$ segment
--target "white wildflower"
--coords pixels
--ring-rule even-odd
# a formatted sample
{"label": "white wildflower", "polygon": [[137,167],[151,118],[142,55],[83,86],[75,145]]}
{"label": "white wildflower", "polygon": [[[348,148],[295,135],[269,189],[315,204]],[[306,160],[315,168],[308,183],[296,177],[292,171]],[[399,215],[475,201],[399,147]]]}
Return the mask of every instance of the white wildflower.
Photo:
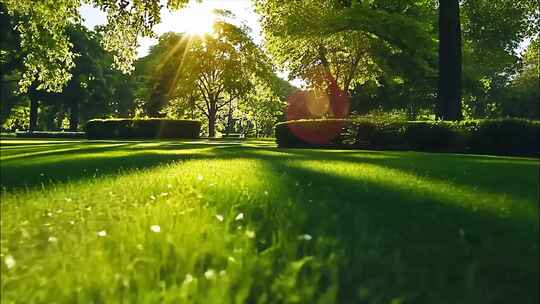
{"label": "white wildflower", "polygon": [[246,230],[246,232],[245,233],[247,237],[251,239],[254,238],[255,238],[255,232],[251,230]]}
{"label": "white wildflower", "polygon": [[52,236],[51,235],[48,239],[48,242],[55,244],[59,241],[58,240],[56,237]]}
{"label": "white wildflower", "polygon": [[204,274],[205,278],[209,280],[211,280],[215,278],[216,274],[214,270],[212,269],[207,270]]}
{"label": "white wildflower", "polygon": [[188,275],[187,273],[183,282],[183,284],[188,284],[194,281],[194,277],[190,274],[188,272]]}
{"label": "white wildflower", "polygon": [[312,236],[308,234],[305,234],[298,236],[298,240],[303,240],[308,241],[312,240]]}
{"label": "white wildflower", "polygon": [[242,220],[244,219],[244,215],[243,213],[239,213],[236,217],[235,220],[238,221]]}
{"label": "white wildflower", "polygon": [[15,267],[16,263],[15,258],[14,260],[13,256],[8,254],[5,258],[4,260],[5,264],[8,269],[13,269],[11,268]]}
{"label": "white wildflower", "polygon": [[220,214],[218,214],[214,216],[218,219],[218,221],[222,222],[224,220],[224,216]]}
{"label": "white wildflower", "polygon": [[151,200],[155,200],[157,198],[153,195],[151,195],[150,198]]}
{"label": "white wildflower", "polygon": [[203,180],[203,176],[199,174],[197,177],[198,182],[199,181],[202,181]]}
{"label": "white wildflower", "polygon": [[97,236],[102,237],[103,237],[107,236],[107,232],[104,230],[100,231],[98,231],[97,234]]}
{"label": "white wildflower", "polygon": [[155,233],[159,233],[161,231],[160,226],[156,225],[152,225],[150,228],[151,231]]}

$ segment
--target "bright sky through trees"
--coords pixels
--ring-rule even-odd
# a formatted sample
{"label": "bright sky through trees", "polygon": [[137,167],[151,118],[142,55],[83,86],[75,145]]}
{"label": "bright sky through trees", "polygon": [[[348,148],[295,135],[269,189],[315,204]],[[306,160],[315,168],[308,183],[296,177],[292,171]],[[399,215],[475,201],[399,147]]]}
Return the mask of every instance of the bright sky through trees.
{"label": "bright sky through trees", "polygon": [[[230,10],[237,18],[237,22],[243,22],[251,28],[251,36],[257,44],[261,44],[260,24],[259,26],[258,16],[254,11],[251,0],[231,0],[227,1],[211,0],[206,0],[202,2],[191,1],[187,8],[179,11],[172,12],[164,8],[161,13],[162,18],[162,22],[156,26],[155,31],[158,35],[171,31],[180,32],[190,32],[194,33],[200,31],[196,28],[204,27],[208,27],[211,22],[211,12],[215,9]],[[81,14],[85,20],[83,24],[89,28],[106,23],[106,17],[105,13],[89,5],[86,4],[80,7]],[[145,56],[148,52],[150,46],[157,43],[157,39],[145,38],[140,41],[141,46],[138,51],[139,57]]]}
{"label": "bright sky through trees", "polygon": [[180,14],[182,14],[182,18],[178,18],[177,23],[173,25],[178,28],[178,31],[184,31],[191,35],[196,35],[200,36],[209,33],[213,32],[213,26],[216,20],[216,15],[210,6],[206,6],[194,4],[184,9]]}
{"label": "bright sky through trees", "polygon": [[[161,13],[162,22],[155,27],[155,32],[159,35],[170,31],[179,32],[190,32],[194,34],[200,34],[207,31],[211,23],[211,12],[216,9],[230,10],[236,17],[236,22],[246,24],[251,30],[251,36],[254,42],[260,45],[262,43],[261,28],[259,22],[259,17],[254,8],[250,0],[205,0],[201,2],[191,1],[187,8],[179,11],[172,12],[164,8]],[[84,19],[84,25],[91,29],[95,26],[106,23],[106,14],[98,9],[86,4],[80,7],[81,14]],[[157,39],[145,37],[140,40],[140,46],[138,49],[138,56],[142,57],[148,54],[149,48],[157,43]],[[303,86],[304,82],[298,79],[295,79],[290,82],[297,87]],[[287,78],[287,73],[278,73],[279,76],[285,79]]]}

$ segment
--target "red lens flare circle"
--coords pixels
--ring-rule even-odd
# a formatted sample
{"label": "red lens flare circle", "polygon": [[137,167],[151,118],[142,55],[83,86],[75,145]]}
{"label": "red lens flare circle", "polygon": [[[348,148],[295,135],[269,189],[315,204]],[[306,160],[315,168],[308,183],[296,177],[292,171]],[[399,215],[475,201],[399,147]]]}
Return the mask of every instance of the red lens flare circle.
{"label": "red lens flare circle", "polygon": [[319,77],[316,80],[320,89],[307,91],[298,90],[288,97],[285,115],[287,121],[306,119],[330,119],[326,122],[322,123],[318,121],[299,124],[289,124],[289,128],[292,133],[301,140],[311,144],[321,145],[330,143],[341,131],[345,125],[345,119],[349,116],[350,102],[348,96],[338,85],[335,79],[328,73],[318,73]]}

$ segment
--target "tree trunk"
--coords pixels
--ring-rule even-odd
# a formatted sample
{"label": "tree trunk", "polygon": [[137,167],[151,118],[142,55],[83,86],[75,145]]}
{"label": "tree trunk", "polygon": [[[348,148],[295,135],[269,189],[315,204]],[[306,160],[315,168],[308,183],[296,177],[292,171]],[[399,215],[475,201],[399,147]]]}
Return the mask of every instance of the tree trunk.
{"label": "tree trunk", "polygon": [[227,121],[226,136],[230,136],[228,135],[231,133],[232,123],[232,105],[230,105],[228,113]]}
{"label": "tree trunk", "polygon": [[79,120],[79,102],[77,98],[74,98],[72,101],[70,111],[69,127],[69,131],[74,132],[76,132],[78,128]]}
{"label": "tree trunk", "polygon": [[210,103],[208,115],[208,131],[209,137],[215,137],[216,115],[217,117],[217,101],[215,100],[211,100]]}
{"label": "tree trunk", "polygon": [[30,108],[29,127],[29,132],[34,132],[36,129],[37,128],[38,112],[39,101],[36,99],[31,97],[30,100]]}
{"label": "tree trunk", "polygon": [[216,117],[216,113],[210,113],[208,121],[208,131],[209,137],[215,137],[215,129]]}
{"label": "tree trunk", "polygon": [[438,118],[445,120],[462,120],[461,99],[461,80],[462,58],[460,17],[459,6],[459,0],[441,0],[439,3],[439,66],[438,101],[437,114]]}

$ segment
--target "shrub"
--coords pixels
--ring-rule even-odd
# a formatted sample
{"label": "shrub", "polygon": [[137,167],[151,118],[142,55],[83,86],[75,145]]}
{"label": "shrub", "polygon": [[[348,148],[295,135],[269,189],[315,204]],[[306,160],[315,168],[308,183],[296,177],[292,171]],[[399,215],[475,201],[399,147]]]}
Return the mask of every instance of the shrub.
{"label": "shrub", "polygon": [[311,120],[299,120],[283,122],[276,124],[275,129],[276,140],[279,147],[304,147],[327,146],[331,146],[336,144],[335,139],[339,137],[343,132],[343,129],[351,123],[351,120],[339,119],[315,119]]}
{"label": "shrub", "polygon": [[480,120],[472,129],[470,143],[471,151],[475,153],[488,154],[513,155],[523,155],[536,156],[540,155],[540,121],[536,121],[521,119],[496,119],[492,120]]}
{"label": "shrub", "polygon": [[57,131],[41,131],[27,132],[25,131],[23,132],[18,131],[14,133],[16,137],[25,138],[81,138],[79,139],[85,138],[85,133],[83,132],[79,132]]}
{"label": "shrub", "polygon": [[[412,121],[406,122],[394,121],[388,123],[366,119],[354,120],[342,120],[331,119],[327,120],[303,120],[284,122],[276,125],[276,139],[279,147],[303,147],[326,146],[352,147],[364,149],[391,150],[408,150],[438,152],[475,153],[484,154],[535,156],[540,155],[540,121],[534,121],[518,119],[476,120],[456,122],[440,121]],[[297,135],[296,129],[308,130],[303,133],[315,134],[321,138],[328,138],[328,134],[332,134],[341,129],[340,134],[334,136],[324,144],[317,144],[303,139]]]}
{"label": "shrub", "polygon": [[407,143],[411,150],[423,151],[446,152],[465,152],[468,148],[468,135],[467,130],[460,128],[459,124],[453,122],[437,121],[415,121],[413,122],[407,122],[405,135]]}
{"label": "shrub", "polygon": [[201,127],[201,122],[194,120],[160,119],[156,117],[151,119],[96,119],[88,121],[84,127],[87,138],[92,139],[127,138],[198,138]]}

